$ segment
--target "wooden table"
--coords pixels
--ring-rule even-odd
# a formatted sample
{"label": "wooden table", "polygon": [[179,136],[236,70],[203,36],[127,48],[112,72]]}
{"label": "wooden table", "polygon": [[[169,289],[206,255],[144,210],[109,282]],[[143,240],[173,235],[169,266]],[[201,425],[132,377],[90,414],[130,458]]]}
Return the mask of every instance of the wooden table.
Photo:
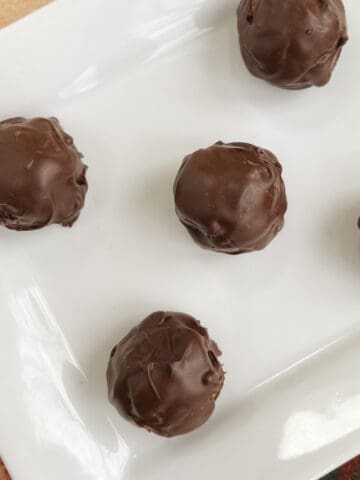
{"label": "wooden table", "polygon": [[45,5],[52,0],[0,0],[0,28],[1,28],[9,24],[39,8]]}
{"label": "wooden table", "polygon": [[11,479],[8,472],[1,459],[0,460],[0,480],[11,480]]}

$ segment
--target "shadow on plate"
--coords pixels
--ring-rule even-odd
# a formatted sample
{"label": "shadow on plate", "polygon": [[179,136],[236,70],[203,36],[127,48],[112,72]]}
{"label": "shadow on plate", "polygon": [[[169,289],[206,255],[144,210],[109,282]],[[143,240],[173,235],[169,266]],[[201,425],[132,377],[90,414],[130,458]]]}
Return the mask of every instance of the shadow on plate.
{"label": "shadow on plate", "polygon": [[83,423],[95,439],[111,451],[115,452],[118,447],[118,440],[112,427],[110,429],[109,417],[113,412],[107,397],[107,393],[106,370],[111,350],[141,319],[142,308],[137,307],[135,302],[133,306],[124,306],[115,313],[116,319],[107,319],[108,324],[113,326],[107,333],[107,340],[100,343],[96,351],[81,365],[84,375],[73,365],[69,363],[64,365],[63,376],[63,381],[67,392],[76,411],[80,417]]}
{"label": "shadow on plate", "polygon": [[[330,212],[328,218],[324,219],[321,232],[321,247],[320,254],[327,262],[330,269],[332,264],[335,270],[338,263],[346,273],[353,274],[358,278],[360,273],[360,231],[357,223],[360,216],[360,196],[356,194],[352,198],[340,205],[338,210]],[[359,200],[355,201],[356,196],[359,197]]]}
{"label": "shadow on plate", "polygon": [[147,236],[147,241],[157,243],[161,237],[160,245],[163,245],[164,237],[170,242],[169,245],[173,245],[187,240],[187,235],[176,216],[173,192],[173,185],[178,169],[181,164],[180,158],[179,162],[171,162],[167,165],[163,165],[160,169],[153,169],[151,174],[143,177],[142,182],[139,180],[138,194],[135,199],[135,206],[137,210],[138,220]]}

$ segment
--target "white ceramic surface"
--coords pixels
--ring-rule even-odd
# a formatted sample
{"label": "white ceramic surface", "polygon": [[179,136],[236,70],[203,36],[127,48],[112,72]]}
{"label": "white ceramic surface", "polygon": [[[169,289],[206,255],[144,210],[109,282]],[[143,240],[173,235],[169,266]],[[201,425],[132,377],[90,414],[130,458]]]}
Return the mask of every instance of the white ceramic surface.
{"label": "white ceramic surface", "polygon": [[[359,312],[359,233],[355,225],[360,212],[359,79],[360,8],[357,0],[346,0],[351,38],[328,87],[298,92],[281,91],[249,76],[238,51],[234,0],[60,0],[0,32],[0,75],[1,119],[13,115],[56,115],[71,134],[89,166],[89,192],[84,212],[72,229],[53,227],[27,234],[0,230],[0,450],[16,480],[162,480],[233,478],[291,480],[312,480],[360,451]],[[137,322],[156,309],[180,309],[198,317],[221,346],[228,377],[214,416],[204,427],[191,435],[166,441],[127,424],[107,403],[104,373],[110,348]],[[252,142],[275,151],[283,165],[289,203],[285,228],[265,251],[236,257],[205,252],[194,245],[173,213],[172,182],[184,154],[219,140]]]}

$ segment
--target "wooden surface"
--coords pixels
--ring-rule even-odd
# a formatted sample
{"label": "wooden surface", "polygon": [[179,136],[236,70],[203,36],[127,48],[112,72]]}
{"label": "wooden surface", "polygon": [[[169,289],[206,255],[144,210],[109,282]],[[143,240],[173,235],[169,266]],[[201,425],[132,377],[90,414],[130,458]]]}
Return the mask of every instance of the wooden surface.
{"label": "wooden surface", "polygon": [[0,480],[11,480],[11,479],[8,472],[1,459],[0,457]]}
{"label": "wooden surface", "polygon": [[0,0],[0,28],[1,28],[13,22],[50,2],[52,0]]}

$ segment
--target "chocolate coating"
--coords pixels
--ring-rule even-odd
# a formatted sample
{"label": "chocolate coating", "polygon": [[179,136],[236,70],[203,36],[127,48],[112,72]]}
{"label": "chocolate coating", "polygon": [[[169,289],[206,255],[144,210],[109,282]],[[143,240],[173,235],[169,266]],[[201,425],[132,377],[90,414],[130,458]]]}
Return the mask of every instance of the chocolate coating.
{"label": "chocolate coating", "polygon": [[283,227],[287,203],[284,183],[281,176],[282,168],[275,156],[268,151],[247,143],[228,143],[219,142],[212,146],[195,152],[185,158],[174,183],[174,191],[176,212],[181,222],[187,229],[196,243],[206,249],[229,254],[238,254],[263,249]]}
{"label": "chocolate coating", "polygon": [[33,230],[55,223],[70,227],[78,217],[83,206],[87,190],[86,169],[82,162],[82,154],[78,152],[71,137],[64,132],[56,118],[40,118],[28,119],[17,117],[0,122],[0,224],[10,229],[17,230]]}
{"label": "chocolate coating", "polygon": [[339,58],[342,47],[348,40],[346,18],[342,0],[242,0],[238,9],[238,26],[241,50],[246,66],[252,74],[267,81],[276,86],[289,89],[301,89],[313,86],[323,86],[330,80],[332,72]]}
{"label": "chocolate coating", "polygon": [[166,437],[170,437],[187,433],[197,428],[207,421],[214,409],[216,400],[222,388],[224,380],[224,372],[217,358],[221,353],[216,345],[209,337],[206,329],[194,318],[184,313],[159,311],[151,314],[136,327],[112,350],[107,371],[108,390],[109,400],[122,415],[150,431]]}

